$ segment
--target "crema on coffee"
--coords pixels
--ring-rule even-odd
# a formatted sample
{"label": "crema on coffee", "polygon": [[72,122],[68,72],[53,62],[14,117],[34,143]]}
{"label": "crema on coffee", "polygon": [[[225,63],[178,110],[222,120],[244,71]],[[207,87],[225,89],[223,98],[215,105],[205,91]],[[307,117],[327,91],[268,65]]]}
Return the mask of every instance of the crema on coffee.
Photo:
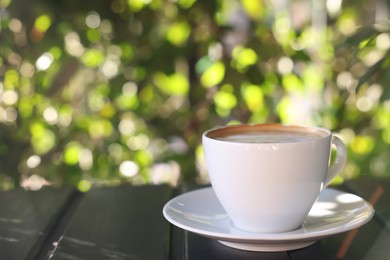
{"label": "crema on coffee", "polygon": [[206,135],[213,139],[230,142],[249,143],[285,143],[306,142],[313,141],[319,138],[325,137],[329,134],[317,128],[308,128],[297,126],[284,126],[276,124],[264,124],[262,125],[240,125],[225,127],[209,131]]}
{"label": "crema on coffee", "polygon": [[319,138],[321,136],[317,135],[308,133],[284,132],[248,132],[250,133],[245,133],[229,135],[221,136],[222,137],[215,136],[214,139],[219,140],[232,142],[249,143],[286,143],[301,142],[305,142],[312,141]]}

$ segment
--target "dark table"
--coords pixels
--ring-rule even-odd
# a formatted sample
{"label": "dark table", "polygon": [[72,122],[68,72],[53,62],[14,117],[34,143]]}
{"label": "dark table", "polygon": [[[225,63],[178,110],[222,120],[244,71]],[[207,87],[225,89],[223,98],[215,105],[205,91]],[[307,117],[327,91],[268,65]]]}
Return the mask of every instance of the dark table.
{"label": "dark table", "polygon": [[93,260],[108,259],[244,259],[390,259],[390,180],[381,180],[365,177],[347,182],[334,188],[356,194],[373,204],[376,211],[372,220],[359,228],[323,239],[306,248],[284,252],[268,253],[243,251],[227,247],[214,240],[185,231],[169,224],[162,215],[162,208],[171,198],[189,190],[200,188],[200,186],[192,185],[183,186],[179,189],[173,189],[167,186],[140,186],[122,185],[114,187],[96,187],[85,193],[69,188],[58,189],[46,188],[39,191],[27,191],[19,189],[4,192],[0,192],[0,259],[10,260],[17,259],[64,259],[76,260],[89,259]]}

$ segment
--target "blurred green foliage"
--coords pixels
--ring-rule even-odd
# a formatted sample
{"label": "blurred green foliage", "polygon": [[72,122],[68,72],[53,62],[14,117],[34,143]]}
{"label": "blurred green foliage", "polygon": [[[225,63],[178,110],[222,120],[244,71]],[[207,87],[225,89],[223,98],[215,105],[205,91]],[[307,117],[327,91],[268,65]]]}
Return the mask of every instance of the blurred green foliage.
{"label": "blurred green foliage", "polygon": [[6,189],[21,185],[30,188],[37,188],[49,182],[56,185],[71,184],[86,192],[93,183],[113,183],[127,181],[135,183],[175,183],[179,178],[206,180],[200,138],[203,130],[223,124],[275,122],[318,125],[329,128],[344,139],[349,148],[349,161],[339,180],[351,178],[361,175],[390,176],[390,33],[389,18],[380,11],[389,7],[384,0],[381,7],[372,1],[270,1],[176,0],[48,1],[0,0],[0,187]]}

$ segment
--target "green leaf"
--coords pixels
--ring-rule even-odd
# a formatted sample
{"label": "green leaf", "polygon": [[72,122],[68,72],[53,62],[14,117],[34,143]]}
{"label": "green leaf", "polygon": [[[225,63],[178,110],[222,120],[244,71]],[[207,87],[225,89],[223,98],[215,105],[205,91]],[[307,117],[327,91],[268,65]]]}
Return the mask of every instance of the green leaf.
{"label": "green leaf", "polygon": [[82,147],[81,146],[78,142],[70,142],[66,147],[64,153],[64,162],[69,165],[74,165],[78,164],[81,150]]}
{"label": "green leaf", "polygon": [[47,153],[49,151],[54,147],[56,139],[56,135],[42,123],[38,122],[31,124],[30,129],[30,133],[32,137],[31,142],[35,152],[39,155]]}
{"label": "green leaf", "polygon": [[155,74],[154,78],[154,82],[159,89],[164,93],[169,95],[173,95],[182,96],[188,94],[189,88],[189,83],[187,77],[180,73],[175,73],[168,76],[161,72],[159,72]]}
{"label": "green leaf", "polygon": [[214,95],[214,101],[217,107],[224,109],[230,110],[236,106],[237,104],[237,99],[234,94],[227,91],[221,90]]}
{"label": "green leaf", "polygon": [[104,59],[104,55],[100,50],[94,49],[89,49],[91,50],[87,50],[83,55],[81,59],[85,66],[93,68],[97,67],[103,63]]}
{"label": "green leaf", "polygon": [[50,17],[47,15],[40,15],[35,21],[34,26],[37,31],[43,33],[41,32],[46,32],[51,25],[52,22]]}
{"label": "green leaf", "polygon": [[254,50],[250,48],[246,48],[240,45],[237,45],[233,50],[232,56],[233,56],[232,62],[232,66],[238,70],[240,72],[245,72],[246,69],[250,66],[256,64],[258,60],[258,56]]}
{"label": "green leaf", "polygon": [[245,101],[247,105],[249,110],[253,112],[262,110],[264,107],[264,95],[262,90],[260,86],[251,84],[249,85],[244,85],[242,88],[242,94]]}
{"label": "green leaf", "polygon": [[166,36],[168,41],[175,45],[182,45],[188,38],[190,34],[191,30],[191,29],[188,23],[183,21],[178,21],[171,25],[169,28]]}
{"label": "green leaf", "polygon": [[201,83],[204,87],[209,88],[221,83],[224,78],[225,74],[225,66],[222,62],[218,61],[217,61],[208,68],[203,74],[200,79]]}
{"label": "green leaf", "polygon": [[204,56],[196,63],[195,68],[196,72],[199,74],[203,74],[209,67],[213,65],[213,61],[211,60],[209,56]]}
{"label": "green leaf", "polygon": [[304,86],[300,78],[293,74],[288,74],[282,77],[282,84],[286,91],[293,93],[294,92],[303,92],[304,88]]}

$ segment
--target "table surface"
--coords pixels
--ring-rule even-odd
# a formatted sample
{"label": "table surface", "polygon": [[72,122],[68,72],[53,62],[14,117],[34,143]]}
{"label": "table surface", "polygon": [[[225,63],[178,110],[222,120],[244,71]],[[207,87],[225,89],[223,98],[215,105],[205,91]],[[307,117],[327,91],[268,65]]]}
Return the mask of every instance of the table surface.
{"label": "table surface", "polygon": [[167,186],[140,186],[122,185],[114,187],[97,187],[84,194],[72,188],[64,188],[60,189],[46,188],[39,191],[27,191],[19,189],[4,192],[0,192],[0,259],[65,259],[87,259],[95,260],[104,259],[255,259],[390,259],[390,179],[380,180],[366,177],[347,182],[334,188],[356,194],[374,205],[375,215],[371,221],[357,229],[325,238],[306,248],[282,252],[269,253],[244,251],[227,247],[214,240],[186,231],[169,224],[162,215],[162,208],[173,197],[190,190],[201,188],[201,186],[189,185],[174,189]]}

